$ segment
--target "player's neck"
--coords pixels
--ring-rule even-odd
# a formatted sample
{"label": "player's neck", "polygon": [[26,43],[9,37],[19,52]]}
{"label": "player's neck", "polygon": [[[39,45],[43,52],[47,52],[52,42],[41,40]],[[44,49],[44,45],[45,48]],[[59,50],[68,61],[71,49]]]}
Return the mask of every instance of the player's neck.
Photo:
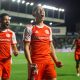
{"label": "player's neck", "polygon": [[36,21],[36,25],[41,26],[45,25],[44,24],[43,21],[40,22]]}

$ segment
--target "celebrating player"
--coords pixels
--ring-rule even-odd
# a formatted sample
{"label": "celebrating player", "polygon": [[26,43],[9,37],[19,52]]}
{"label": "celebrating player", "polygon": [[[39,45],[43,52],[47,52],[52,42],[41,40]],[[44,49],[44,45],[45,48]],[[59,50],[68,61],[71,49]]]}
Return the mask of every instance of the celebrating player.
{"label": "celebrating player", "polygon": [[[25,56],[28,61],[28,66],[29,66],[28,70],[29,70],[28,76],[28,80],[46,80],[44,79],[49,80],[56,80],[56,71],[54,65],[54,61],[57,67],[61,67],[62,66],[61,62],[59,62],[55,54],[55,50],[52,42],[52,32],[50,27],[43,23],[43,22],[45,18],[45,12],[42,6],[38,6],[34,8],[33,11],[33,17],[34,15],[36,22],[35,20],[35,24],[30,24],[26,25],[26,27],[24,31],[23,37],[24,43],[24,48]],[[34,73],[35,71],[35,75],[33,75]]]}
{"label": "celebrating player", "polygon": [[16,45],[16,40],[15,33],[11,30],[9,29],[10,19],[9,15],[5,13],[4,13],[0,15],[0,80],[10,80],[10,76],[11,62],[11,53],[10,55],[11,45],[15,56],[19,55],[18,54],[18,51]]}

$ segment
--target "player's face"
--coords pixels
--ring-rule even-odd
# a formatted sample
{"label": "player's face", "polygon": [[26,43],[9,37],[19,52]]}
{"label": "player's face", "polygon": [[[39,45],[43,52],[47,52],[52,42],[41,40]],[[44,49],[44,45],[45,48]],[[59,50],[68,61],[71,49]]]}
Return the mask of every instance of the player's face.
{"label": "player's face", "polygon": [[45,17],[45,12],[43,8],[41,7],[39,7],[37,11],[36,16],[37,20],[38,20],[41,21],[39,20],[44,21]]}
{"label": "player's face", "polygon": [[7,26],[11,25],[10,24],[10,17],[8,16],[4,16],[2,20],[2,25]]}

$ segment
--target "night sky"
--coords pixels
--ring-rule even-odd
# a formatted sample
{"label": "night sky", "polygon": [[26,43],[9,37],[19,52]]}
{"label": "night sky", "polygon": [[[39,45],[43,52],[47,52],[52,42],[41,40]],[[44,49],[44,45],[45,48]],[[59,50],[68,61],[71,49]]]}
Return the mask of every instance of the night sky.
{"label": "night sky", "polygon": [[[80,0],[30,0],[28,1],[32,1],[37,3],[40,2],[44,4],[47,4],[53,6],[64,8],[66,10],[65,13],[66,17],[65,15],[65,24],[68,28],[69,33],[70,32],[72,32],[70,31],[75,32],[75,27],[77,22],[80,22],[80,8],[79,10],[80,6]],[[27,1],[29,0],[25,0]]]}
{"label": "night sky", "polygon": [[[76,28],[76,23],[80,22],[80,0],[25,0],[26,2],[30,1],[28,2],[32,2],[44,4],[57,7],[60,8],[66,9],[65,10],[65,24],[63,25],[67,26],[68,30],[66,31],[71,32],[75,32]],[[23,10],[25,9],[20,9]],[[3,1],[4,0],[2,0],[2,1]],[[16,7],[16,9],[17,9],[17,8]]]}

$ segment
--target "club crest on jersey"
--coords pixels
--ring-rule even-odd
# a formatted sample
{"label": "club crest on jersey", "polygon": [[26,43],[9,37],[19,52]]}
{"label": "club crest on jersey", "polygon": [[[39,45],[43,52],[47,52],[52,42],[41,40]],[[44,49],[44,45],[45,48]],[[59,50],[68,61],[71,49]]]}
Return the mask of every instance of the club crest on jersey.
{"label": "club crest on jersey", "polygon": [[6,34],[6,37],[10,37],[10,34]]}
{"label": "club crest on jersey", "polygon": [[49,31],[47,30],[44,31],[46,32],[44,33],[49,34]]}
{"label": "club crest on jersey", "polygon": [[37,31],[35,31],[35,33],[40,33]]}

